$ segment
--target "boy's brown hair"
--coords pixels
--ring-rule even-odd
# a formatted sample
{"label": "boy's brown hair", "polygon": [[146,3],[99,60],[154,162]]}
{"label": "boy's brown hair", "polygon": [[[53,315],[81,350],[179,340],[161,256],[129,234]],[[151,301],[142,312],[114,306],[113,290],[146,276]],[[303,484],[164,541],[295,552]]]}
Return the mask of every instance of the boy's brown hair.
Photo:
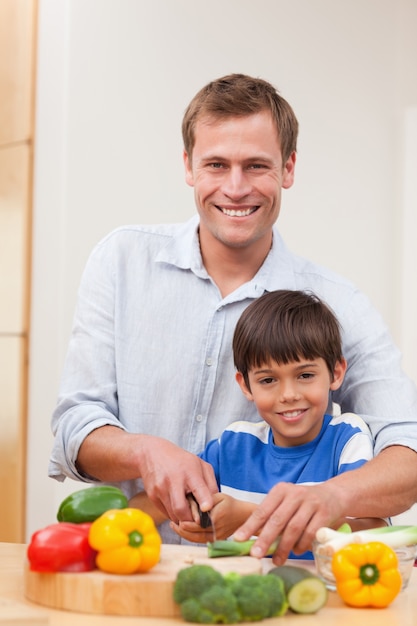
{"label": "boy's brown hair", "polygon": [[238,321],[233,338],[233,350],[235,366],[244,378],[246,386],[250,389],[247,371],[273,361],[282,364],[299,361],[303,358],[310,360],[323,357],[333,380],[335,364],[343,359],[340,324],[331,309],[314,294],[301,291],[279,290],[265,294],[250,304],[245,310]]}
{"label": "boy's brown hair", "polygon": [[182,124],[182,132],[184,148],[190,160],[195,142],[195,126],[197,121],[203,117],[215,120],[236,116],[245,116],[265,111],[270,111],[276,126],[281,149],[283,164],[285,164],[292,153],[296,150],[298,131],[298,122],[293,110],[287,101],[281,97],[273,85],[263,79],[251,77],[243,74],[232,74],[210,82],[194,96],[185,112]]}

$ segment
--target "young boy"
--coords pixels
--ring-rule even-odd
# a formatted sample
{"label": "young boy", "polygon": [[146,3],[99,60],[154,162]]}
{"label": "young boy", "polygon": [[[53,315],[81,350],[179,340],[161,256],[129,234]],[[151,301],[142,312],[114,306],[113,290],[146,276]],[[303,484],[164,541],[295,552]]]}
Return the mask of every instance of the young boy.
{"label": "young boy", "polygon": [[[347,364],[342,354],[339,324],[332,311],[315,295],[298,291],[279,290],[265,294],[248,306],[238,321],[233,338],[233,349],[237,381],[244,395],[255,404],[261,420],[256,423],[237,421],[224,430],[219,439],[211,441],[200,456],[213,466],[220,491],[215,497],[215,505],[211,512],[217,538],[229,537],[245,521],[273,486],[279,482],[304,484],[311,487],[341,473],[358,467],[373,457],[373,439],[367,426],[360,416],[352,414],[332,416],[327,412],[331,391],[339,388],[345,375]],[[184,539],[200,542],[208,541],[208,533],[198,523],[185,522],[172,526]],[[386,524],[381,520],[367,519],[353,520],[349,518],[351,526],[362,527]],[[311,553],[304,553],[301,558],[312,558]],[[346,520],[338,520],[338,525]]]}
{"label": "young boy", "polygon": [[[342,354],[340,326],[333,312],[315,295],[300,291],[278,290],[265,294],[250,304],[239,319],[233,336],[233,350],[237,381],[244,395],[255,404],[260,418],[260,422],[236,421],[226,428],[218,439],[210,441],[199,456],[213,466],[220,493],[214,495],[214,506],[210,512],[217,540],[229,537],[239,528],[274,485],[280,482],[307,485],[309,489],[336,475],[361,466],[373,456],[373,441],[370,431],[361,417],[350,413],[332,416],[328,412],[331,392],[341,386],[348,365]],[[190,541],[202,543],[213,539],[213,530],[201,528],[196,507],[191,504],[196,522],[171,523],[171,527],[182,537]],[[346,521],[355,529],[385,525],[384,520],[370,518],[348,519],[337,520],[335,528]],[[158,511],[154,510],[143,493],[131,499],[131,505],[148,510],[158,523],[164,519]],[[312,558],[312,553],[306,552],[300,558]]]}

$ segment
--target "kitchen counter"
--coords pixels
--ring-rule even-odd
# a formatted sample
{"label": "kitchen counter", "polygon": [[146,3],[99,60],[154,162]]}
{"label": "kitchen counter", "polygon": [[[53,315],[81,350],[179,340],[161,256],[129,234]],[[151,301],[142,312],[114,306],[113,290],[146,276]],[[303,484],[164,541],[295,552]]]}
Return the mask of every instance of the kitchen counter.
{"label": "kitchen counter", "polygon": [[[0,626],[71,626],[75,623],[79,626],[128,626],[142,624],[146,626],[166,626],[179,623],[186,624],[179,618],[109,616],[57,610],[32,603],[24,598],[24,571],[26,556],[26,546],[22,544],[0,543]],[[344,605],[336,593],[330,591],[327,604],[315,615],[298,615],[291,613],[279,618],[271,618],[262,622],[267,626],[350,626],[354,623],[370,626],[415,626],[417,622],[417,568],[414,567],[408,588],[399,594],[390,606],[384,609],[365,609],[349,608]],[[296,561],[306,567],[306,562]]]}

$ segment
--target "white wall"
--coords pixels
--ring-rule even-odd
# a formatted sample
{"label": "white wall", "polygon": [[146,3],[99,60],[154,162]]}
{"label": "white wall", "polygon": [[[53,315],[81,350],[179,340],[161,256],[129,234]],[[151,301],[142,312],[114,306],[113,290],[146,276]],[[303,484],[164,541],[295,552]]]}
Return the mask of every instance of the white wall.
{"label": "white wall", "polygon": [[[27,535],[54,520],[57,506],[66,493],[84,486],[67,480],[63,486],[45,476],[52,439],[49,428],[70,329],[80,275],[91,247],[109,230],[123,223],[181,221],[194,213],[192,192],[184,183],[180,126],[184,109],[195,92],[209,80],[231,72],[251,73],[272,81],[293,106],[301,124],[296,185],[285,192],[280,225],[288,244],[297,252],[329,266],[353,279],[370,297],[383,314],[400,346],[408,345],[408,327],[400,325],[405,294],[401,280],[405,195],[404,165],[406,112],[417,104],[414,62],[417,50],[413,28],[417,15],[415,0],[297,0],[289,3],[283,0],[213,0],[209,3],[196,0],[40,0],[34,231],[31,365],[29,422]],[[406,362],[409,373],[417,378],[415,349]],[[407,262],[416,262],[415,252],[409,248]],[[415,283],[407,286],[415,295]]]}

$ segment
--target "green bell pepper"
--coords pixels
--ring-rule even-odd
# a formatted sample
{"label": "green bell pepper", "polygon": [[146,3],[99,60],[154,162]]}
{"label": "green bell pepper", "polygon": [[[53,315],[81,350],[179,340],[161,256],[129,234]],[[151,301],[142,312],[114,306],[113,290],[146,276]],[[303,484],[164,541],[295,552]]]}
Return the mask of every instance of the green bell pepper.
{"label": "green bell pepper", "polygon": [[92,522],[108,510],[113,509],[123,509],[128,507],[128,500],[124,493],[119,489],[115,487],[106,485],[101,485],[84,489],[71,494],[63,500],[59,507],[57,514],[57,518],[59,522],[66,522],[79,523]]}

